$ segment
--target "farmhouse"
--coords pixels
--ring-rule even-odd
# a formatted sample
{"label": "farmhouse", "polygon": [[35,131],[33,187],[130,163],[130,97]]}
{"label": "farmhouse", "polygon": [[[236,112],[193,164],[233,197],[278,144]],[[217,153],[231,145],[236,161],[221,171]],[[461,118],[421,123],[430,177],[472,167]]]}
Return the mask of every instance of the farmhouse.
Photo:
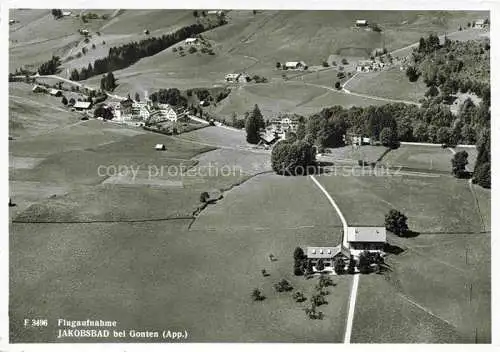
{"label": "farmhouse", "polygon": [[317,266],[318,263],[321,259],[325,268],[333,267],[336,259],[339,258],[343,260],[347,260],[350,256],[350,253],[348,249],[341,245],[339,245],[332,247],[306,247],[306,255],[308,259],[312,262],[313,266]]}
{"label": "farmhouse", "polygon": [[64,16],[69,16],[73,13],[70,11],[63,11],[62,14]]}
{"label": "farmhouse", "polygon": [[368,21],[366,20],[356,20],[355,22],[355,26],[358,27],[364,27],[368,26]]}
{"label": "farmhouse", "polygon": [[55,89],[51,88],[53,89],[49,89],[48,93],[53,96],[58,97],[62,96],[62,91],[60,90]]}
{"label": "farmhouse", "polygon": [[356,66],[356,71],[359,72],[370,72],[372,69],[373,71],[373,62],[369,60],[360,60]]}
{"label": "farmhouse", "polygon": [[239,82],[241,83],[245,83],[250,81],[250,77],[248,74],[242,73],[231,73],[225,75],[225,81],[229,83],[235,83]]}
{"label": "farmhouse", "polygon": [[347,227],[347,241],[352,254],[358,254],[364,250],[371,251],[383,251],[386,241],[386,231],[385,227]]}
{"label": "farmhouse", "polygon": [[88,36],[89,35],[89,31],[86,29],[80,29],[79,32],[82,36],[83,35]]}
{"label": "farmhouse", "polygon": [[220,16],[224,15],[224,12],[220,10],[209,10],[211,11],[207,11],[207,15],[213,15]]}
{"label": "farmhouse", "polygon": [[305,62],[303,61],[289,61],[291,62],[286,62],[284,66],[282,67],[286,70],[307,70],[307,66]]}
{"label": "farmhouse", "polygon": [[487,20],[483,19],[479,19],[474,22],[473,28],[479,29],[483,29],[486,28],[487,24]]}
{"label": "farmhouse", "polygon": [[77,110],[79,111],[86,110],[90,109],[92,103],[91,102],[87,102],[77,101],[73,107]]}
{"label": "farmhouse", "polygon": [[132,109],[134,102],[134,101],[129,98],[128,98],[121,101],[120,102],[120,109],[122,114],[127,115],[133,114],[132,113]]}
{"label": "farmhouse", "polygon": [[199,43],[198,38],[188,38],[186,39],[185,40],[185,44],[188,45],[195,45]]}
{"label": "farmhouse", "polygon": [[47,88],[46,88],[42,86],[36,85],[32,88],[32,92],[37,93],[43,93],[47,92]]}

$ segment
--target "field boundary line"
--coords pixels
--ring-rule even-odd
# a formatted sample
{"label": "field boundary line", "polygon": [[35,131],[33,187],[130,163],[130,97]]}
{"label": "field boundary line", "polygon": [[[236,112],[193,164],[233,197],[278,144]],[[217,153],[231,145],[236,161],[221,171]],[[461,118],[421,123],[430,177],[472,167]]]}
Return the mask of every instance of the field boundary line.
{"label": "field boundary line", "polygon": [[416,307],[420,309],[430,315],[444,322],[449,325],[455,329],[457,328],[451,323],[445,319],[438,316],[428,309],[415,302],[410,299],[405,295],[401,293],[398,293],[399,296],[404,299],[411,304]]}
{"label": "field boundary line", "polygon": [[193,216],[182,216],[180,217],[170,217],[162,218],[142,219],[120,220],[85,220],[77,221],[79,220],[71,221],[34,221],[14,220],[10,221],[13,223],[34,224],[81,224],[104,223],[129,223],[152,222],[159,221],[182,220],[189,220],[193,219]]}

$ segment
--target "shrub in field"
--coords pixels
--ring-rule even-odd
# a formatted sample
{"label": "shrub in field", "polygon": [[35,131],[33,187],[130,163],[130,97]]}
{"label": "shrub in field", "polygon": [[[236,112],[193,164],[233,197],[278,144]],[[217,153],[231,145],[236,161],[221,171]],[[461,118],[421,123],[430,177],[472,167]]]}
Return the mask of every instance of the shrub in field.
{"label": "shrub in field", "polygon": [[343,58],[341,62],[342,62],[343,65],[347,65],[348,63],[347,59]]}
{"label": "shrub in field", "polygon": [[206,203],[207,201],[210,197],[208,193],[208,192],[204,191],[206,192],[202,192],[200,196],[200,202],[202,203]]}
{"label": "shrub in field", "polygon": [[333,286],[334,284],[332,279],[325,275],[321,275],[319,279],[319,283],[318,283],[320,288],[324,288],[326,287]]}
{"label": "shrub in field", "polygon": [[302,292],[298,291],[294,293],[292,297],[296,302],[303,302],[307,299]]}
{"label": "shrub in field", "polygon": [[328,303],[325,298],[324,295],[318,294],[316,294],[312,296],[311,299],[312,304],[317,307]]}
{"label": "shrub in field", "polygon": [[323,61],[322,64],[323,67],[329,67],[329,65],[327,61]]}
{"label": "shrub in field", "polygon": [[68,106],[68,101],[66,97],[64,96],[63,95],[61,102],[62,104],[66,106],[67,104]]}
{"label": "shrub in field", "polygon": [[290,283],[286,279],[282,279],[282,280],[275,284],[274,285],[275,290],[278,292],[287,292],[293,290],[293,288]]}
{"label": "shrub in field", "polygon": [[337,81],[335,84],[335,88],[339,90],[341,89],[341,85],[340,81]]}
{"label": "shrub in field", "polygon": [[309,318],[314,320],[318,319],[319,320],[323,319],[324,315],[322,312],[316,310],[316,308],[313,304],[311,307],[312,308],[306,308],[305,310],[306,314]]}

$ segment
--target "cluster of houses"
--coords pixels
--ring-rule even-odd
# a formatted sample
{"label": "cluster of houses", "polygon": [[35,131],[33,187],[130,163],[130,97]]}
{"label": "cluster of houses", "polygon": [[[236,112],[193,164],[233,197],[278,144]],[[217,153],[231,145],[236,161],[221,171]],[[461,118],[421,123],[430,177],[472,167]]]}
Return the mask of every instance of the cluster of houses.
{"label": "cluster of houses", "polygon": [[307,257],[312,263],[315,268],[319,261],[322,261],[326,271],[333,269],[335,261],[339,258],[343,260],[346,264],[352,255],[354,258],[359,257],[360,253],[364,251],[379,253],[383,253],[386,243],[386,239],[387,235],[385,227],[368,227],[356,226],[354,227],[348,227],[343,243],[332,247],[307,247],[305,253]]}
{"label": "cluster of houses", "polygon": [[387,67],[387,63],[383,62],[380,59],[376,58],[373,60],[362,60],[357,63],[356,67],[356,71],[359,72],[365,72],[378,71],[383,69]]}
{"label": "cluster of houses", "polygon": [[289,137],[291,133],[296,133],[299,121],[298,122],[298,118],[292,117],[283,117],[279,118],[275,118],[269,121],[269,123],[265,130],[260,133],[261,141],[264,144],[269,145],[274,143],[279,140],[285,140]]}
{"label": "cluster of houses", "polygon": [[144,102],[133,100],[129,97],[126,99],[107,105],[107,108],[111,109],[113,116],[115,120],[124,122],[129,121],[142,121],[150,123],[156,123],[166,121],[176,122],[178,119],[178,115],[175,109],[168,104],[156,104],[155,106],[146,93]]}

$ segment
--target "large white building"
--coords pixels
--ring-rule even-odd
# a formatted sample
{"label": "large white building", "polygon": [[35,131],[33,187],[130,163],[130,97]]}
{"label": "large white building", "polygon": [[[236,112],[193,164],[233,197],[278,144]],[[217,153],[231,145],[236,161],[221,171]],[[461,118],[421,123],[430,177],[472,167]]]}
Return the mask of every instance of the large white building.
{"label": "large white building", "polygon": [[375,252],[379,252],[383,251],[386,243],[386,238],[387,236],[385,227],[371,227],[358,226],[354,227],[347,227],[347,234],[343,235],[347,237],[347,241],[351,254],[356,255],[364,251]]}

